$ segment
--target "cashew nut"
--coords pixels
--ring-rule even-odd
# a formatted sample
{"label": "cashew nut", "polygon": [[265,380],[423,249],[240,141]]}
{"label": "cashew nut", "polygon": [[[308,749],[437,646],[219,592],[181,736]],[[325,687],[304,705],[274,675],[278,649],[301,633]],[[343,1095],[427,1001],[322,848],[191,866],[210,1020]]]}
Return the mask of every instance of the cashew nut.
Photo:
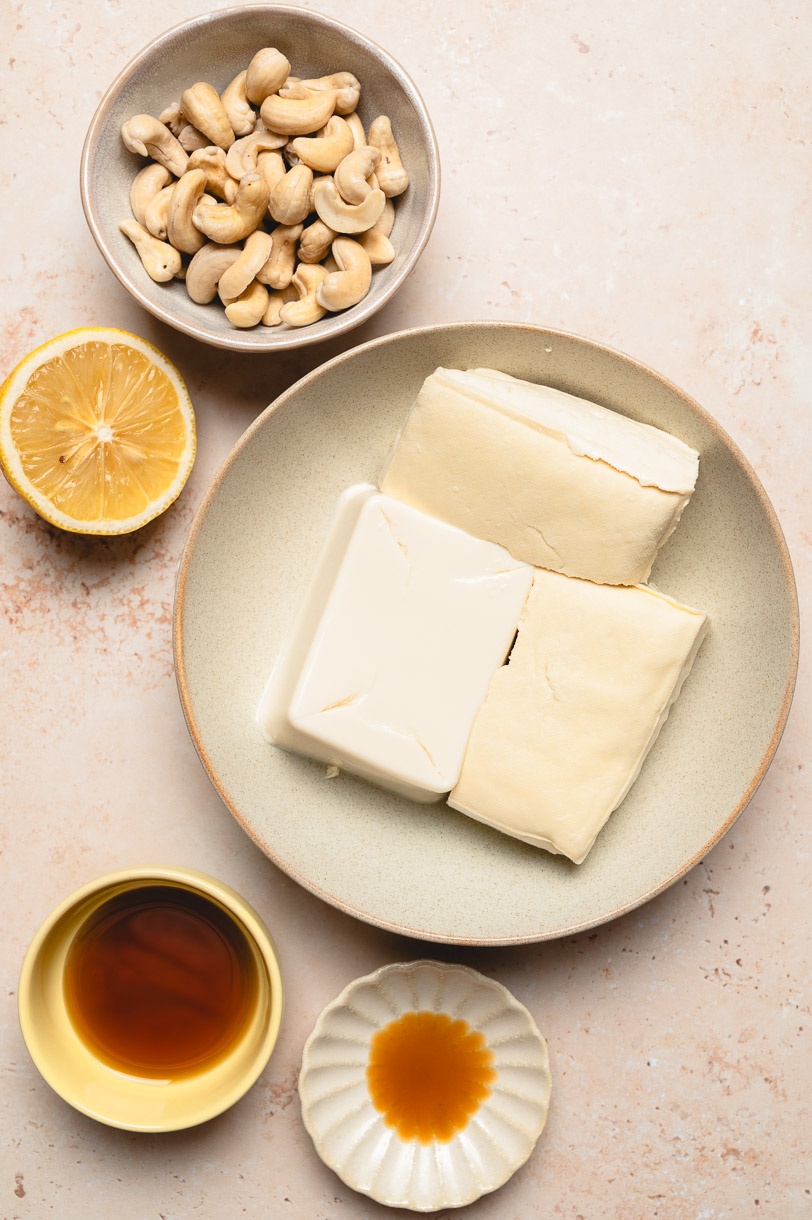
{"label": "cashew nut", "polygon": [[394,258],[395,250],[389,239],[394,224],[395,208],[391,200],[387,198],[381,217],[371,228],[361,235],[358,240],[370,256],[370,260],[373,266],[389,264]]}
{"label": "cashew nut", "polygon": [[349,125],[353,135],[353,149],[358,149],[367,145],[366,137],[364,127],[359,115],[355,112],[345,116],[345,121]]}
{"label": "cashew nut", "polygon": [[270,252],[265,263],[256,273],[256,279],[276,290],[286,288],[292,280],[295,266],[295,246],[302,233],[302,225],[298,223],[291,226],[279,225],[271,235],[271,245]]}
{"label": "cashew nut", "polygon": [[292,99],[302,99],[310,95],[313,91],[305,88],[302,83],[302,78],[290,74],[277,91],[281,97]]}
{"label": "cashew nut", "polygon": [[317,219],[302,232],[299,247],[299,258],[302,263],[310,264],[321,262],[325,257],[337,235],[332,229],[321,220]]}
{"label": "cashew nut", "polygon": [[123,124],[121,130],[122,139],[128,150],[146,157],[150,157],[179,178],[187,168],[188,157],[185,151],[166,126],[150,115],[140,113]]}
{"label": "cashew nut", "polygon": [[391,200],[387,199],[380,217],[371,228],[371,231],[380,233],[387,237],[390,236],[394,225],[395,215],[395,207]]}
{"label": "cashew nut", "polygon": [[386,197],[381,190],[371,190],[361,204],[349,204],[342,199],[333,180],[327,177],[314,183],[314,201],[315,209],[321,219],[338,233],[347,234],[360,233],[372,227],[382,214]]}
{"label": "cashew nut", "polygon": [[381,154],[381,160],[376,172],[380,188],[388,198],[395,197],[404,192],[409,184],[409,177],[402,164],[398,147],[392,132],[391,122],[387,116],[380,116],[372,122],[369,132],[369,145],[378,148]]}
{"label": "cashew nut", "polygon": [[271,235],[262,230],[257,230],[247,238],[243,249],[238,258],[221,277],[218,288],[219,296],[224,303],[236,299],[249,286],[266,263],[271,253],[272,240]]}
{"label": "cashew nut", "polygon": [[199,204],[192,215],[193,223],[208,237],[219,244],[231,244],[242,240],[258,227],[267,209],[269,192],[264,180],[258,173],[245,175],[240,183],[233,204]]}
{"label": "cashew nut", "polygon": [[[406,189],[409,181],[387,116],[375,118],[367,136],[357,109],[362,85],[351,72],[343,71],[315,78],[293,77],[287,58],[276,48],[265,46],[219,95],[211,84],[198,80],[156,118],[137,114],[120,128],[125,147],[156,162],[138,172],[129,196],[135,219],[120,222],[120,230],[132,241],[147,272],[155,281],[185,279],[189,299],[204,305],[220,295],[232,326],[303,326],[358,303],[370,289],[373,266],[391,263],[396,252],[389,238],[395,220],[392,199]],[[306,230],[302,223],[315,212]]]}
{"label": "cashew nut", "polygon": [[292,281],[299,294],[299,299],[283,305],[280,311],[280,320],[290,326],[299,327],[313,323],[324,316],[326,308],[317,301],[317,293],[327,274],[322,265],[305,265],[299,264]]}
{"label": "cashew nut", "polygon": [[294,75],[290,75],[278,91],[279,96],[285,100],[305,100],[322,91],[309,86],[302,78]]}
{"label": "cashew nut", "polygon": [[145,210],[144,225],[152,235],[163,241],[167,239],[167,220],[170,200],[174,190],[174,183],[161,189],[150,201]]}
{"label": "cashew nut", "polygon": [[178,137],[179,142],[184,150],[188,153],[207,147],[210,143],[209,138],[191,124],[186,124],[182,129]]}
{"label": "cashew nut", "polygon": [[166,167],[160,164],[150,163],[139,171],[132,183],[129,196],[131,207],[136,220],[143,226],[146,222],[145,213],[149,203],[159,191],[172,181],[172,175]]}
{"label": "cashew nut", "polygon": [[392,262],[395,256],[395,250],[388,236],[378,231],[373,228],[360,235],[358,239],[360,244],[368,255],[372,266],[387,265]]}
{"label": "cashew nut", "polygon": [[348,237],[340,236],[333,242],[332,252],[339,269],[327,275],[319,287],[317,294],[318,303],[331,311],[342,310],[358,303],[368,293],[371,282],[371,263],[369,255],[358,242]]}
{"label": "cashew nut", "polygon": [[228,303],[225,310],[227,318],[237,328],[249,328],[258,324],[264,314],[268,304],[269,297],[268,290],[261,284],[254,280],[235,300]]}
{"label": "cashew nut", "polygon": [[201,169],[192,169],[187,171],[173,188],[167,215],[167,239],[176,249],[186,253],[195,254],[205,243],[205,237],[193,223],[192,216],[205,191],[207,180],[206,173]]}
{"label": "cashew nut", "polygon": [[164,109],[158,117],[158,121],[166,125],[173,135],[178,137],[181,131],[186,124],[187,120],[183,113],[179,102],[174,102]]}
{"label": "cashew nut", "polygon": [[281,309],[284,304],[297,300],[299,295],[297,290],[292,284],[280,290],[270,292],[268,305],[261,319],[263,325],[273,327],[281,324]]}
{"label": "cashew nut", "polygon": [[257,158],[257,169],[268,185],[269,193],[273,191],[274,187],[287,172],[287,168],[281,152],[277,151],[262,151]]}
{"label": "cashew nut", "polygon": [[181,254],[167,243],[157,239],[135,220],[127,219],[119,222],[119,228],[133,243],[144,267],[150,277],[157,282],[167,282],[180,273],[182,266]]}
{"label": "cashew nut", "polygon": [[302,98],[282,98],[275,94],[268,95],[262,103],[260,114],[263,122],[269,130],[288,136],[304,135],[315,131],[324,126],[332,115],[335,107],[335,92],[328,90],[313,92]]}
{"label": "cashew nut", "polygon": [[380,150],[366,146],[350,153],[338,166],[334,176],[336,185],[340,194],[346,202],[360,205],[373,188],[366,180],[373,174],[381,158]]}
{"label": "cashew nut", "polygon": [[235,136],[225,108],[216,89],[209,83],[200,81],[184,91],[181,97],[181,107],[189,122],[208,138],[207,143],[212,143],[227,150],[234,142]]}
{"label": "cashew nut", "polygon": [[240,137],[246,136],[254,130],[257,118],[256,113],[249,104],[246,97],[246,83],[247,71],[241,71],[229,84],[221,95],[222,103],[235,136]]}
{"label": "cashew nut", "polygon": [[238,245],[222,246],[215,243],[207,243],[194,256],[188,266],[186,276],[186,289],[191,299],[199,304],[207,304],[214,299],[220,278],[239,257],[242,251]]}
{"label": "cashew nut", "polygon": [[335,93],[335,112],[340,115],[347,115],[355,111],[360,97],[361,88],[359,80],[351,73],[344,71],[317,78],[306,79],[290,78],[279,90],[280,97],[302,99],[309,93],[326,91]]}
{"label": "cashew nut", "polygon": [[311,185],[308,206],[308,214],[309,214],[315,211],[315,190],[317,182],[329,181],[333,182],[332,175],[314,175],[313,181]]}
{"label": "cashew nut", "polygon": [[208,146],[204,149],[196,150],[189,155],[188,170],[200,169],[205,172],[207,180],[207,189],[213,194],[228,203],[232,203],[236,195],[238,184],[227,172],[226,165],[226,154],[224,150],[215,146]]}
{"label": "cashew nut", "polygon": [[301,223],[309,213],[310,192],[313,181],[313,171],[305,165],[298,165],[293,168],[280,179],[269,196],[268,210],[273,219],[283,225],[288,226]]}
{"label": "cashew nut", "polygon": [[347,121],[334,114],[324,128],[314,137],[298,137],[291,141],[289,146],[295,155],[306,165],[316,172],[331,174],[353,149],[354,143],[353,132]]}
{"label": "cashew nut", "polygon": [[229,174],[238,181],[246,174],[255,172],[257,168],[258,156],[263,151],[275,150],[281,148],[286,142],[285,137],[268,131],[263,128],[259,128],[249,135],[237,140],[229,150],[227,155],[226,166]]}
{"label": "cashew nut", "polygon": [[283,85],[290,72],[290,64],[286,57],[275,48],[263,48],[255,54],[250,63],[246,75],[245,90],[248,100],[256,105],[260,105],[268,95],[273,94]]}

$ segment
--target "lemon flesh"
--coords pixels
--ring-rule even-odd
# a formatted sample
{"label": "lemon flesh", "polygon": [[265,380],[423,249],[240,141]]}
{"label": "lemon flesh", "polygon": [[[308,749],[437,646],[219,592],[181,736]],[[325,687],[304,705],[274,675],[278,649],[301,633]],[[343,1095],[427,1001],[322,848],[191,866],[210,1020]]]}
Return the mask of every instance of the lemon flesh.
{"label": "lemon flesh", "polygon": [[58,337],[23,360],[0,391],[0,455],[12,483],[42,516],[62,528],[91,533],[119,533],[136,528],[163,511],[179,493],[191,469],[195,447],[194,414],[183,383],[176,369],[153,347],[125,332],[89,329]]}

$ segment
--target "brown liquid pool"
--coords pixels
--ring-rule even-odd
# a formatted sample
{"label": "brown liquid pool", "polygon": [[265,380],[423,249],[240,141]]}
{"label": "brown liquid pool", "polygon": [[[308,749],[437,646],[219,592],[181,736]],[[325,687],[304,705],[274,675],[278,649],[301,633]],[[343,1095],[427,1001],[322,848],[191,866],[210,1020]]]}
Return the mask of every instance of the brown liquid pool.
{"label": "brown liquid pool", "polygon": [[373,1034],[366,1074],[371,1097],[387,1125],[394,1128],[401,1139],[424,1143],[447,1142],[463,1129],[491,1092],[491,1084],[496,1078],[492,1053],[487,1047],[485,1038],[464,1020],[429,1011],[411,1011]]}
{"label": "brown liquid pool", "polygon": [[95,1055],[116,1069],[135,1076],[175,1079],[210,1067],[226,1055],[245,1028],[256,1006],[258,985],[257,965],[244,933],[227,912],[205,896],[176,886],[156,885],[127,890],[101,906],[81,928],[69,952],[63,976],[67,1010],[76,1030]]}

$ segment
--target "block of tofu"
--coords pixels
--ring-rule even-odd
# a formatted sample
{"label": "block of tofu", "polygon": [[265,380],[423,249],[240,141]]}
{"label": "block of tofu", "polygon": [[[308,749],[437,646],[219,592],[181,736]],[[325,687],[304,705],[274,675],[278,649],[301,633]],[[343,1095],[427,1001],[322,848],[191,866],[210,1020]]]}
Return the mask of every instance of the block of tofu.
{"label": "block of tofu", "polygon": [[515,558],[545,568],[600,583],[634,585],[647,579],[658,550],[674,530],[695,486],[698,470],[698,453],[670,434],[554,388],[533,384],[490,370],[459,371],[440,368],[425,381],[381,480],[384,493],[476,536],[505,546]]}
{"label": "block of tofu", "polygon": [[452,807],[515,837],[581,864],[606,820],[628,793],[690,670],[709,623],[706,616],[646,586],[620,587],[600,585],[540,570],[536,573],[509,662],[495,673],[473,727],[459,782],[448,800]]}
{"label": "block of tofu", "polygon": [[258,712],[259,729],[275,744],[357,774],[420,802],[434,801],[447,794],[457,781],[474,717],[483,700],[492,674],[504,662],[532,581],[532,568],[514,560],[504,548],[475,538],[362,486],[343,495],[297,626],[272,673]]}

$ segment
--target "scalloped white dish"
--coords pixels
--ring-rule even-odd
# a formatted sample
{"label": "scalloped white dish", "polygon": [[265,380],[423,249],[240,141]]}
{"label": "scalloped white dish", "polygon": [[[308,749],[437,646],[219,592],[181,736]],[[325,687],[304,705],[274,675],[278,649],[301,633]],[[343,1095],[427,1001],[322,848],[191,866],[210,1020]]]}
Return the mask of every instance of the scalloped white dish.
{"label": "scalloped white dish", "polygon": [[[422,960],[388,965],[349,984],[322,1012],[304,1048],[299,1088],[303,1120],[321,1159],[350,1187],[387,1206],[423,1212],[463,1206],[503,1185],[529,1157],[546,1123],[551,1087],[547,1046],[530,1013],[503,985],[463,966]],[[401,1137],[373,1101],[367,1078],[372,1037],[408,1012],[444,1013],[480,1034],[492,1056],[493,1077],[488,1094],[452,1139],[427,1143]]]}

